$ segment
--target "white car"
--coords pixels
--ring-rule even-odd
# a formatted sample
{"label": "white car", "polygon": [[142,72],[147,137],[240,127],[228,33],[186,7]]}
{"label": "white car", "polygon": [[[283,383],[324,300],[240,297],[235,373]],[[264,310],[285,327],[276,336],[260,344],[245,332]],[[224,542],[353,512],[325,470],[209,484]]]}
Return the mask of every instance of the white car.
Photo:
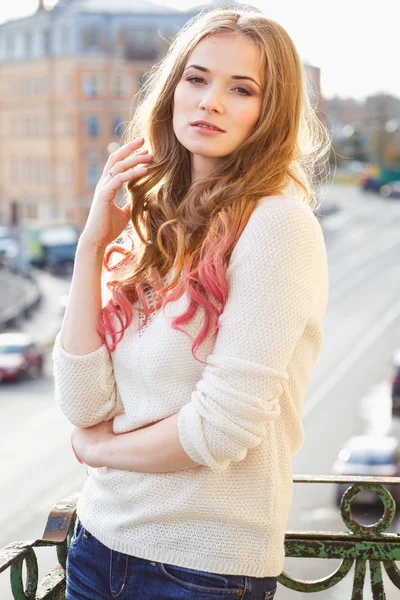
{"label": "white car", "polygon": [[[349,439],[339,453],[338,457],[333,466],[333,474],[347,476],[398,477],[400,473],[400,452],[399,441],[396,437],[387,435],[360,435]],[[379,497],[367,491],[357,495],[353,502],[363,504],[375,504],[379,502]],[[339,483],[336,489],[336,502],[339,506],[343,494],[351,484]],[[395,501],[400,503],[400,482],[399,485],[387,486]]]}

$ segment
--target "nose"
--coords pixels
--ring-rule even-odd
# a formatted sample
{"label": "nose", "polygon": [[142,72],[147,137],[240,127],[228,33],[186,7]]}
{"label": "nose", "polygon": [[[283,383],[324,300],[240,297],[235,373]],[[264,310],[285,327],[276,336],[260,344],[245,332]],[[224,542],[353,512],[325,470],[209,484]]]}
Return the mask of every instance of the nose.
{"label": "nose", "polygon": [[223,113],[223,104],[221,101],[220,96],[217,90],[210,88],[204,95],[198,107],[206,109],[209,112],[216,112]]}

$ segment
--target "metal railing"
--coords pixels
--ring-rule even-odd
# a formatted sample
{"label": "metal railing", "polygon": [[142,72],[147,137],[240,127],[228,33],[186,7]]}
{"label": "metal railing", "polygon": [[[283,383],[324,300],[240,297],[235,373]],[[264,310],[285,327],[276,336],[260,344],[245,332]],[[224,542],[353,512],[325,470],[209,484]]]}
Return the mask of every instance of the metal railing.
{"label": "metal railing", "polygon": [[[330,576],[314,581],[297,580],[283,572],[278,579],[281,585],[296,591],[309,593],[324,591],[336,585],[346,577],[355,562],[355,566],[351,597],[342,600],[362,600],[367,566],[369,562],[371,591],[374,600],[386,600],[382,575],[382,566],[395,587],[400,590],[400,571],[394,561],[400,561],[400,535],[385,533],[396,513],[396,504],[392,496],[385,486],[400,485],[400,478],[294,476],[294,483],[341,483],[349,485],[341,500],[340,510],[347,532],[287,532],[285,539],[285,557],[332,559],[341,559],[341,564]],[[65,569],[69,546],[73,534],[76,517],[76,505],[78,494],[74,494],[55,505],[48,518],[43,537],[35,541],[13,542],[0,551],[0,573],[10,570],[10,580],[12,593],[15,600],[65,600]],[[372,525],[361,524],[354,519],[351,508],[351,504],[357,494],[364,491],[368,491],[379,496],[385,509],[380,520]],[[39,581],[38,576],[38,565],[35,549],[44,546],[55,546],[59,564],[47,575]],[[26,567],[26,580],[24,583],[22,574],[24,563]]]}

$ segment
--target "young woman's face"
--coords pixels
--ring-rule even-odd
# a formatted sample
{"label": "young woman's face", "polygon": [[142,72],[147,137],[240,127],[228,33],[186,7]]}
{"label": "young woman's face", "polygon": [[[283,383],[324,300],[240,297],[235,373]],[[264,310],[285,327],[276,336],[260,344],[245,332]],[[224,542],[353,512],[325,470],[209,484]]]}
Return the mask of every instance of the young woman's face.
{"label": "young woman's face", "polygon": [[[195,47],[188,59],[182,76],[176,87],[174,95],[173,124],[175,134],[180,143],[191,152],[192,166],[192,179],[204,177],[215,167],[217,160],[230,154],[246,140],[254,129],[260,115],[262,100],[262,85],[260,53],[254,43],[245,35],[231,35],[223,34],[204,39]],[[196,128],[190,124],[199,120],[204,120],[222,129],[223,133],[215,133],[207,129]],[[243,76],[243,79],[235,79],[235,76]]]}

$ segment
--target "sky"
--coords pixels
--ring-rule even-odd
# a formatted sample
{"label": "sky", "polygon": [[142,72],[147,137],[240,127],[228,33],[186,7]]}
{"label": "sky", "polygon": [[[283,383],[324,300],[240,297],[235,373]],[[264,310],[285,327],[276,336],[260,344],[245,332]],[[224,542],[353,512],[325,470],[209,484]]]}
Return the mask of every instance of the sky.
{"label": "sky", "polygon": [[[261,8],[267,16],[277,21],[288,31],[296,46],[303,61],[321,68],[321,86],[323,96],[327,98],[337,95],[362,100],[367,96],[379,92],[389,93],[400,97],[400,77],[398,67],[400,60],[398,21],[398,0],[382,0],[369,2],[360,0],[248,0],[248,4]],[[0,23],[9,20],[33,14],[38,6],[37,0],[15,0],[9,3],[2,2],[0,8]],[[157,4],[161,4],[182,10],[201,4],[200,0],[152,0]],[[45,7],[50,8],[55,4],[56,0],[45,0]]]}

